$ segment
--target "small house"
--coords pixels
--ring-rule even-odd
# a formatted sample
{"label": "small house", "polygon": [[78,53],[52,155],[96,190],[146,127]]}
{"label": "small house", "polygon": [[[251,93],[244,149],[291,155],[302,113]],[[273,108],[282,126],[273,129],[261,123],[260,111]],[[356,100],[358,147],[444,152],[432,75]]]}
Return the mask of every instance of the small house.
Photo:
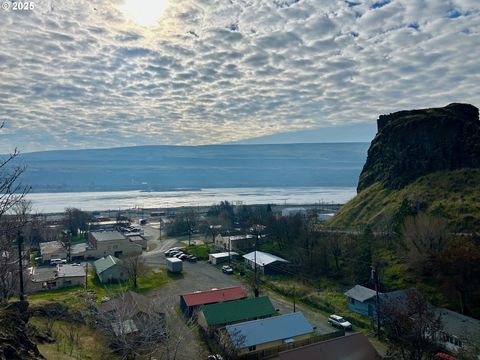
{"label": "small house", "polygon": [[59,241],[51,241],[49,242],[42,242],[39,244],[40,248],[40,252],[42,260],[45,263],[49,262],[52,259],[67,259],[67,251],[63,243]]}
{"label": "small house", "polygon": [[127,291],[119,296],[101,304],[97,305],[98,319],[109,324],[117,335],[121,335],[135,332],[143,328],[148,321],[160,321],[163,323],[165,319],[165,314],[160,311],[151,299],[143,295],[138,294],[132,291]]}
{"label": "small house", "polygon": [[[444,308],[436,308],[435,313],[441,317],[443,328],[441,333],[436,337],[438,342],[441,347],[450,352],[456,353],[471,346],[470,344],[476,342],[480,337],[480,320],[475,319]],[[480,352],[476,355],[480,358]],[[480,349],[476,348],[477,352]]]}
{"label": "small house", "polygon": [[361,333],[356,333],[351,335],[338,337],[333,339],[316,343],[285,351],[279,354],[280,360],[296,360],[300,359],[305,360],[336,360],[341,359],[370,360],[381,359],[376,350],[365,335]]}
{"label": "small house", "polygon": [[191,293],[180,295],[180,306],[183,312],[188,316],[192,316],[196,310],[200,308],[201,306],[211,304],[242,299],[248,297],[246,292],[240,285],[235,287],[226,288],[220,289],[213,289],[205,291],[198,291]]}
{"label": "small house", "polygon": [[[371,318],[376,318],[377,309],[377,304],[376,291],[360,285],[356,285],[345,293],[348,300],[348,308],[352,311]],[[378,302],[381,304],[385,304],[390,302],[394,302],[400,304],[404,304],[407,300],[409,291],[416,291],[413,289],[404,289],[383,293],[378,291]]]}
{"label": "small house", "polygon": [[121,260],[113,256],[109,255],[100,259],[99,259],[94,262],[96,273],[101,283],[115,283],[124,282],[129,279],[129,275],[128,270],[124,265]]}
{"label": "small house", "polygon": [[219,234],[215,238],[215,245],[219,248],[226,250],[243,252],[248,251],[254,248],[255,246],[256,237],[250,234],[229,236],[223,236]]}
{"label": "small house", "polygon": [[347,297],[348,301],[348,308],[352,311],[368,317],[374,317],[376,313],[376,292],[373,290],[360,285],[356,285],[345,293]]}
{"label": "small house", "polygon": [[245,260],[245,264],[253,269],[256,267],[258,272],[265,274],[273,274],[278,273],[283,271],[289,262],[286,260],[277,256],[267,253],[259,251],[254,251],[243,256]]}
{"label": "small house", "polygon": [[38,268],[34,267],[30,269],[29,279],[26,288],[27,292],[31,293],[43,290],[51,290],[74,286],[84,286],[86,279],[86,271],[82,264],[60,264],[54,268],[50,267],[46,268]]}
{"label": "small house", "polygon": [[291,344],[293,347],[296,342],[305,341],[311,337],[315,331],[311,324],[307,320],[301,311],[262,319],[225,326],[226,331],[229,337],[231,347],[235,349],[240,356],[255,356],[258,358],[268,357],[275,353],[279,347],[286,344]]}
{"label": "small house", "polygon": [[226,325],[269,317],[277,313],[268,297],[264,296],[262,297],[251,298],[225,302],[203,306],[198,316],[198,324],[204,328],[212,330]]}

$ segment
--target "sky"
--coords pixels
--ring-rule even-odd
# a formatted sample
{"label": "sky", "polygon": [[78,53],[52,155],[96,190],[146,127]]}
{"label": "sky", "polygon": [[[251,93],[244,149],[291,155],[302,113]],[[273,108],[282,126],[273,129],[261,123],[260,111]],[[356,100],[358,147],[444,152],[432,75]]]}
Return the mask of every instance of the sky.
{"label": "sky", "polygon": [[0,15],[0,120],[6,123],[0,133],[0,153],[17,147],[22,151],[113,147],[152,144],[195,145],[240,142],[253,138],[274,139],[281,133],[283,141],[299,142],[315,133],[322,139],[331,137],[328,132],[338,128],[337,137],[352,138],[359,126],[371,129],[378,115],[405,109],[443,106],[455,101],[480,105],[480,0],[129,0],[107,1],[64,0],[60,1],[38,0],[32,2],[34,9],[14,10],[10,0],[5,0]]}

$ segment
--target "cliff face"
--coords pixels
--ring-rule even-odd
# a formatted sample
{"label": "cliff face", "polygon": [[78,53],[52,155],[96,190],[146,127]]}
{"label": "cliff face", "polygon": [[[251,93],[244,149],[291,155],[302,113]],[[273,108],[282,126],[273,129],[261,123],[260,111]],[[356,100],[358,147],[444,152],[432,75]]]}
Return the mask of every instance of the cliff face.
{"label": "cliff face", "polygon": [[27,329],[28,315],[27,311],[28,307],[28,302],[14,302],[16,303],[11,303],[0,310],[0,360],[39,360],[44,358],[40,353],[37,347],[27,335]]}
{"label": "cliff face", "polygon": [[380,116],[377,122],[378,126],[378,133],[372,142],[368,152],[368,157],[361,173],[357,189],[359,192],[373,184],[378,182],[388,189],[400,189],[420,177],[438,171],[480,167],[480,131],[479,110],[472,105],[454,103],[442,108],[436,108],[397,112],[392,114]]}

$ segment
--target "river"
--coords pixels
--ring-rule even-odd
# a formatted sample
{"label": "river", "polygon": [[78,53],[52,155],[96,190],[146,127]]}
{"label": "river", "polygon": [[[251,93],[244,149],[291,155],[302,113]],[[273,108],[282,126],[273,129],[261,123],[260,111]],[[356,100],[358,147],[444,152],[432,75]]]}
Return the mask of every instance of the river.
{"label": "river", "polygon": [[50,213],[63,212],[66,207],[75,207],[86,211],[123,210],[134,208],[170,208],[186,206],[208,206],[226,200],[233,203],[250,205],[257,204],[287,204],[291,205],[306,204],[312,204],[324,202],[329,203],[345,203],[356,195],[356,189],[352,187],[284,187],[280,188],[268,187],[253,187],[251,188],[211,188],[192,190],[182,190],[155,192],[133,191],[91,192],[47,193],[33,193],[27,195],[27,199],[31,201],[33,212],[44,213]]}

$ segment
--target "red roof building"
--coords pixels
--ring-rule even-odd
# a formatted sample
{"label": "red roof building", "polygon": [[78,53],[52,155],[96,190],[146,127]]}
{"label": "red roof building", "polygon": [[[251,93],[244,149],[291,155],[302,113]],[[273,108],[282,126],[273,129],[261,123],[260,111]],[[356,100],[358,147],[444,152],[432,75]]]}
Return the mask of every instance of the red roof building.
{"label": "red roof building", "polygon": [[243,299],[247,297],[247,292],[241,287],[237,286],[235,287],[226,288],[220,289],[213,289],[205,291],[199,291],[191,293],[180,295],[180,306],[184,312],[188,315],[192,315],[194,310],[200,306],[209,304],[218,303],[235,300]]}

